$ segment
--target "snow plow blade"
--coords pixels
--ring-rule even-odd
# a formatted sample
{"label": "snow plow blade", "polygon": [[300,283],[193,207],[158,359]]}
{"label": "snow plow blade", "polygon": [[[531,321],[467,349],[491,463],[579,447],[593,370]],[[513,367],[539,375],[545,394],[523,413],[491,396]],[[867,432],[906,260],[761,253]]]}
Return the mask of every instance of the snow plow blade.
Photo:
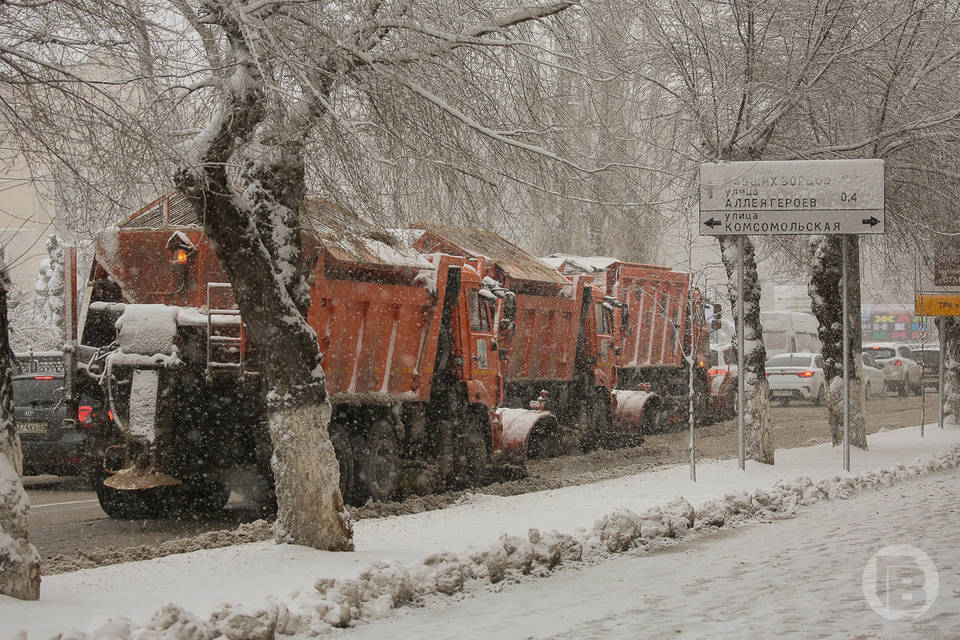
{"label": "snow plow blade", "polygon": [[663,401],[657,394],[638,390],[614,390],[612,393],[615,399],[614,416],[614,426],[622,434],[631,434],[642,436],[648,425],[652,425],[656,420],[656,416],[663,405]]}
{"label": "snow plow blade", "polygon": [[521,463],[528,458],[536,458],[551,457],[562,453],[567,440],[555,416],[551,412],[522,409],[501,408],[497,410],[503,426],[504,455],[508,461]]}
{"label": "snow plow blade", "polygon": [[155,470],[149,467],[141,470],[133,467],[129,467],[118,471],[104,480],[103,484],[108,487],[120,490],[139,490],[167,486],[174,486],[181,485],[182,481],[172,476]]}

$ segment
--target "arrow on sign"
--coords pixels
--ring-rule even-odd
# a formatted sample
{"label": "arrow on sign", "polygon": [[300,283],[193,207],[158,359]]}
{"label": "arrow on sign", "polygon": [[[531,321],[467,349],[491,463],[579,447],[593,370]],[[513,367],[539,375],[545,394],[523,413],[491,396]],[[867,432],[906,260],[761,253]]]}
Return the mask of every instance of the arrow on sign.
{"label": "arrow on sign", "polygon": [[879,223],[881,221],[879,220],[873,216],[871,216],[871,217],[863,219],[862,220],[862,224],[866,224],[872,227]]}
{"label": "arrow on sign", "polygon": [[711,217],[711,218],[703,223],[705,225],[711,228],[714,228],[721,225],[723,223],[719,220],[717,220]]}

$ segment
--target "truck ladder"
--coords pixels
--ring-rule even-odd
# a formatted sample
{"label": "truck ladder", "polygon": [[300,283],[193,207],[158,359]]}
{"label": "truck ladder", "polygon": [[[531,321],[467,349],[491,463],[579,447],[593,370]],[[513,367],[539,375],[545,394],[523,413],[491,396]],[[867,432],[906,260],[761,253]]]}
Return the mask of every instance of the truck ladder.
{"label": "truck ladder", "polygon": [[211,380],[217,372],[233,372],[239,377],[256,374],[258,372],[248,370],[246,360],[246,332],[242,320],[235,324],[231,322],[216,322],[217,317],[223,319],[240,316],[239,310],[234,308],[215,308],[212,304],[212,293],[215,289],[232,291],[231,283],[209,282],[207,286],[205,311],[207,319],[206,377]]}

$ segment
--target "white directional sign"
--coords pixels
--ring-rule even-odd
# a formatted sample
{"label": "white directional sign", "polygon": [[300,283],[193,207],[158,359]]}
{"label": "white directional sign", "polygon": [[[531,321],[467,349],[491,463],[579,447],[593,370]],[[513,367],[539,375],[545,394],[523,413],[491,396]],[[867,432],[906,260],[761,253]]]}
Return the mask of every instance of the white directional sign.
{"label": "white directional sign", "polygon": [[812,160],[808,161],[764,161],[703,164],[700,170],[700,235],[879,234],[884,233],[884,160]]}

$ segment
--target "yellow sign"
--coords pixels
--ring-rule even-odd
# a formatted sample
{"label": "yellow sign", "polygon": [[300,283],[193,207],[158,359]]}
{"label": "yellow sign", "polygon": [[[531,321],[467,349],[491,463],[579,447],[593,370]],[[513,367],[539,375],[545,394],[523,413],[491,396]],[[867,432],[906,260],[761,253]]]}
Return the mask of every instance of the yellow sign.
{"label": "yellow sign", "polygon": [[960,316],[960,294],[940,293],[919,293],[915,295],[915,312],[918,315],[929,316]]}

